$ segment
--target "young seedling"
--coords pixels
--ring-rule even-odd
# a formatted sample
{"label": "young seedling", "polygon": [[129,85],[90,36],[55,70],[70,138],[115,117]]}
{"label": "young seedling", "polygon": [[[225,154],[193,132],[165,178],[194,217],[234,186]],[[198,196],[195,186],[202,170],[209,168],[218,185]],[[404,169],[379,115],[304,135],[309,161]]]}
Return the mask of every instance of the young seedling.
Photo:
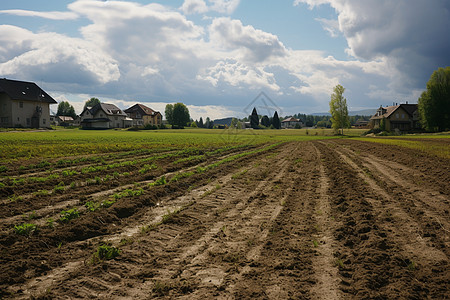
{"label": "young seedling", "polygon": [[30,236],[31,234],[37,230],[37,226],[35,224],[25,223],[21,225],[16,225],[14,226],[14,230],[16,234]]}
{"label": "young seedling", "polygon": [[97,249],[93,256],[93,262],[100,262],[106,260],[110,260],[115,258],[120,255],[120,249],[109,245],[100,245]]}

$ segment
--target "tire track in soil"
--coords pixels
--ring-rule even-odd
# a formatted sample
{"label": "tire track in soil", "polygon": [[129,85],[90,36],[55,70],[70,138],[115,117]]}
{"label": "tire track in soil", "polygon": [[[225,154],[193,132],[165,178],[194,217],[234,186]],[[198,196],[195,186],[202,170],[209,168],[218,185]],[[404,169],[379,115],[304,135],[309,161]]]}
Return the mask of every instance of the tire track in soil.
{"label": "tire track in soil", "polygon": [[417,229],[418,224],[399,207],[399,199],[394,199],[370,177],[352,160],[327,142],[317,142],[316,145],[326,158],[327,174],[332,179],[333,199],[333,205],[337,212],[337,218],[343,221],[343,227],[336,230],[337,238],[344,247],[338,256],[340,260],[340,273],[343,278],[343,283],[341,287],[346,297],[367,298],[403,297],[410,298],[420,298],[429,297],[442,299],[447,292],[445,287],[449,285],[448,258],[440,249],[417,238]]}
{"label": "tire track in soil", "polygon": [[[377,185],[384,190],[389,191],[391,200],[395,198],[394,202],[401,207],[403,215],[407,215],[416,221],[415,228],[420,228],[417,231],[419,241],[428,238],[434,243],[441,244],[441,248],[448,258],[450,254],[450,224],[449,220],[442,211],[442,207],[449,207],[450,199],[445,195],[441,194],[437,191],[430,188],[421,186],[420,189],[412,182],[407,180],[414,171],[412,169],[397,164],[393,166],[388,162],[370,155],[360,158],[352,150],[341,147],[339,151],[345,152],[348,157],[353,161],[365,168],[364,173],[374,180]],[[402,173],[396,170],[402,170]]]}
{"label": "tire track in soil", "polygon": [[[170,199],[170,195],[166,200],[162,200],[157,207],[144,215],[143,219],[141,219],[138,226],[124,228],[120,233],[110,236],[95,237],[81,242],[73,243],[73,245],[80,244],[80,246],[87,245],[97,242],[100,240],[117,242],[124,238],[129,238],[139,234],[140,228],[145,225],[157,222],[161,219],[163,214],[167,212],[167,210],[174,210],[178,209],[182,206],[193,202],[196,197],[198,198],[209,189],[214,189],[215,184],[225,184],[231,180],[231,174],[228,174],[210,184],[191,191],[186,195],[184,195],[176,199]],[[84,266],[83,262],[80,261],[76,262],[72,262],[60,268],[55,269],[49,272],[47,275],[32,279],[25,285],[20,288],[24,290],[26,295],[33,295],[45,293],[45,291],[59,282],[69,280]],[[58,277],[58,281],[54,279]],[[224,157],[219,158],[223,159]]]}
{"label": "tire track in soil", "polygon": [[312,290],[317,299],[341,299],[342,297],[339,287],[340,279],[338,275],[339,271],[336,265],[334,254],[338,247],[335,239],[333,233],[336,228],[336,222],[332,220],[329,192],[329,179],[326,174],[320,151],[315,146],[314,148],[319,164],[320,181],[317,193],[319,197],[316,209],[316,214],[315,218],[318,226],[321,230],[315,236],[318,242],[317,251],[320,255],[313,257],[313,263],[317,280],[317,284]]}

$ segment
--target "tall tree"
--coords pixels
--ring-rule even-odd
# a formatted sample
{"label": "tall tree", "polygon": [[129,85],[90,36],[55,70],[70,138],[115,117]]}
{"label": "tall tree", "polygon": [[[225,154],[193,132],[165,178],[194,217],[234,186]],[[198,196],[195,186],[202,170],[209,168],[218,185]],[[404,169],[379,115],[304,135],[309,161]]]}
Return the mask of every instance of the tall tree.
{"label": "tall tree", "polygon": [[259,128],[259,118],[257,113],[256,108],[254,108],[251,115],[250,116],[250,124],[251,128],[255,129]]}
{"label": "tall tree", "polygon": [[346,100],[343,96],[345,89],[344,87],[338,84],[333,90],[334,90],[333,94],[331,95],[331,99],[329,103],[330,109],[331,118],[332,126],[335,130],[342,130],[341,134],[343,134],[343,129],[350,127],[347,104]]}
{"label": "tall tree", "polygon": [[88,107],[92,107],[100,103],[100,100],[97,98],[93,97],[91,98],[85,102],[85,104],[83,110],[87,108]]}
{"label": "tall tree", "polygon": [[165,117],[167,121],[170,125],[173,125],[173,110],[174,106],[171,104],[167,104],[165,108]]}
{"label": "tall tree", "polygon": [[439,68],[433,72],[427,84],[427,90],[423,92],[418,100],[418,107],[422,126],[429,131],[440,131],[450,129],[450,67]]}
{"label": "tall tree", "polygon": [[76,117],[76,115],[74,107],[67,101],[63,101],[58,104],[57,115],[58,116],[69,116],[75,119]]}
{"label": "tall tree", "polygon": [[200,128],[204,128],[204,123],[202,118],[201,116],[198,124],[199,129]]}
{"label": "tall tree", "polygon": [[271,124],[270,121],[269,117],[266,115],[264,115],[261,119],[261,125],[262,125],[266,127],[270,127]]}
{"label": "tall tree", "polygon": [[176,127],[183,128],[190,120],[190,116],[188,108],[182,103],[177,103],[173,105],[172,119],[173,125],[178,126]]}
{"label": "tall tree", "polygon": [[281,122],[278,115],[277,111],[276,110],[272,119],[272,124],[275,129],[280,129],[281,127]]}

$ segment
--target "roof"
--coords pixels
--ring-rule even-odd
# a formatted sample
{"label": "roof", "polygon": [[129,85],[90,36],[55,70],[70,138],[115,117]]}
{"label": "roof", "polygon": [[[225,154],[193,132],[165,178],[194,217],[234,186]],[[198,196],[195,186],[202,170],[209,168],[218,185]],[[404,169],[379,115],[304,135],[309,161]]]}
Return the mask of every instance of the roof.
{"label": "roof", "polygon": [[15,100],[36,101],[40,101],[51,104],[56,104],[57,102],[49,95],[34,83],[33,82],[29,82],[13,80],[2,78],[0,81],[0,93],[6,93],[11,99]]}
{"label": "roof", "polygon": [[299,122],[299,120],[295,118],[291,117],[290,117],[286,119],[285,119],[282,121],[280,122]]}
{"label": "roof", "polygon": [[154,115],[159,113],[148,107],[142,104],[136,104],[131,107],[123,111],[126,113],[129,113],[138,111],[143,115]]}
{"label": "roof", "polygon": [[113,104],[103,103],[99,103],[88,110],[90,111],[92,115],[95,115],[100,109],[104,111],[107,115],[112,116],[128,116],[122,110]]}
{"label": "roof", "polygon": [[[415,110],[416,112],[418,105],[416,104],[401,104],[399,105],[383,107],[380,107],[377,111],[375,115],[370,118],[373,119],[378,119],[387,118],[391,116],[395,111],[401,107],[402,108],[412,117]],[[383,112],[381,115],[377,115],[380,109],[382,108]]]}
{"label": "roof", "polygon": [[74,120],[73,117],[69,116],[58,116],[60,120],[64,122],[67,121],[72,121]]}

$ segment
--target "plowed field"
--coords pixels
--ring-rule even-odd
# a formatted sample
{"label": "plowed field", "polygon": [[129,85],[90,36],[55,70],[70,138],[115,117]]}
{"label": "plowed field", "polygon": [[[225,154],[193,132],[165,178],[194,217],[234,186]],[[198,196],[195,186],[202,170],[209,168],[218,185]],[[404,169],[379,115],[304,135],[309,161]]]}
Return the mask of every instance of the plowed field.
{"label": "plowed field", "polygon": [[[52,173],[38,168],[29,169],[9,167],[0,192],[0,247],[1,253],[0,298],[26,298],[173,299],[448,299],[450,286],[450,163],[449,159],[402,147],[348,139],[335,139],[228,147],[202,150],[191,153],[170,149],[119,155],[57,166],[55,160]],[[120,249],[120,255],[112,259],[94,257],[100,245],[109,245]],[[23,223],[35,223],[38,229],[28,234],[17,234],[13,226]],[[62,210],[80,214],[69,221],[61,221]],[[47,177],[53,174],[59,175],[45,180],[33,179]]]}

